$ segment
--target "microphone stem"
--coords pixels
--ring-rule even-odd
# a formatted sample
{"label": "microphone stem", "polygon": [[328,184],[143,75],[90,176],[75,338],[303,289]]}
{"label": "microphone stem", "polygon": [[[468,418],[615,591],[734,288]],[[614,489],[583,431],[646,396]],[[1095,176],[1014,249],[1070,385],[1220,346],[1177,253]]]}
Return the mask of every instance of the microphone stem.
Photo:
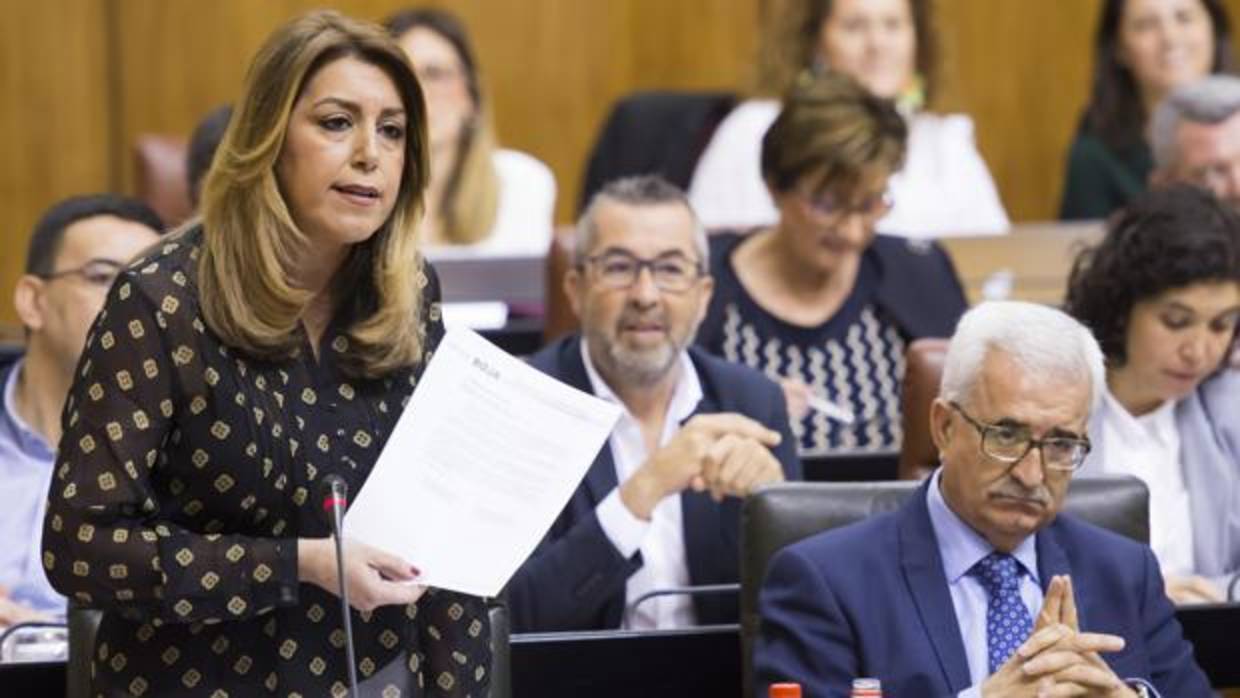
{"label": "microphone stem", "polygon": [[344,628],[348,676],[351,694],[355,698],[359,698],[359,692],[356,671],[355,652],[351,624],[351,615],[345,576],[344,554],[341,534],[343,522],[340,507],[336,507],[333,511],[333,536],[338,574],[339,594]]}

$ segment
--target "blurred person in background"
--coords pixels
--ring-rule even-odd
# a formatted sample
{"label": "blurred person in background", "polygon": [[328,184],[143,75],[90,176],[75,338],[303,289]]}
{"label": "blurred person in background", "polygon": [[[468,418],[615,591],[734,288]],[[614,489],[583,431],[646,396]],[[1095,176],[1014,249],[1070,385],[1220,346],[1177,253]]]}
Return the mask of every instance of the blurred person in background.
{"label": "blurred person in background", "polygon": [[744,227],[774,224],[779,213],[760,168],[761,138],[780,113],[779,101],[801,72],[838,72],[852,77],[877,97],[894,101],[908,128],[907,155],[890,177],[891,208],[875,223],[878,231],[893,235],[914,237],[1005,232],[1010,224],[990,173],[976,147],[972,120],[964,114],[939,115],[927,110],[927,102],[935,86],[935,37],[931,26],[932,0],[798,0],[773,4],[760,47],[757,96],[738,105],[719,126],[698,163],[690,187],[690,199],[707,227]]}
{"label": "blurred person in background", "polygon": [[[804,74],[786,98],[781,113],[762,140],[761,172],[779,213],[774,224],[743,232],[721,232],[711,236],[710,261],[716,288],[696,341],[710,352],[757,369],[783,385],[802,456],[841,451],[884,451],[897,449],[901,443],[900,392],[907,343],[922,336],[947,337],[967,304],[950,259],[937,244],[876,234],[876,224],[891,207],[890,180],[903,161],[908,125],[889,100],[880,99],[847,75],[830,73],[819,76]],[[853,414],[851,422],[809,404],[823,399]]]}
{"label": "blurred person in background", "polygon": [[1089,101],[1069,153],[1060,211],[1061,220],[1103,219],[1146,188],[1154,163],[1146,133],[1148,120],[1155,107],[1170,91],[1214,73],[1231,72],[1235,66],[1232,52],[1230,21],[1220,0],[1105,0],[1095,38],[1093,81]]}
{"label": "blurred person in background", "polygon": [[519,632],[616,629],[662,629],[738,622],[739,613],[736,593],[659,596],[637,603],[648,592],[704,585],[735,584],[739,579],[740,508],[744,497],[762,485],[802,476],[780,388],[757,372],[707,354],[691,343],[712,292],[706,234],[679,188],[654,175],[613,180],[595,194],[577,226],[574,263],[563,282],[583,331],[553,343],[529,359],[534,367],[570,385],[622,406],[623,412],[608,441],[541,544],[507,587],[514,628]]}
{"label": "blurred person in background", "polygon": [[1175,89],[1160,102],[1150,120],[1149,135],[1155,166],[1150,178],[1151,185],[1156,187],[1179,183],[1192,184],[1209,190],[1218,198],[1234,208],[1240,209],[1240,76],[1215,75]]}
{"label": "blurred person in background", "polygon": [[1093,331],[1106,357],[1106,391],[1101,406],[1092,414],[1089,432],[1094,446],[1080,474],[1111,473],[1133,475],[1147,484],[1150,494],[1150,542],[1164,573],[1168,596],[1177,603],[1214,602],[1237,597],[1236,581],[1240,566],[1240,374],[1223,366],[1233,342],[1240,313],[1240,215],[1205,191],[1184,185],[1143,193],[1118,215],[1100,244],[1079,256],[1070,279],[1065,308]]}
{"label": "blurred person in background", "polygon": [[419,226],[420,241],[432,255],[449,253],[515,255],[545,255],[552,236],[556,187],[553,175],[543,163],[528,154],[498,146],[493,122],[492,104],[464,24],[447,10],[425,8],[405,10],[390,17],[383,24],[406,52],[423,87],[429,119],[431,181],[425,198],[426,213]]}
{"label": "blurred person in background", "polygon": [[48,491],[61,434],[61,415],[90,326],[119,272],[138,253],[157,241],[164,224],[153,210],[137,200],[109,194],[75,196],[56,203],[44,213],[31,234],[24,273],[14,291],[14,307],[26,333],[25,352],[16,362],[0,367],[0,477],[6,497],[0,513],[0,627],[33,620],[64,619],[65,599],[49,584],[41,562],[39,543]]}

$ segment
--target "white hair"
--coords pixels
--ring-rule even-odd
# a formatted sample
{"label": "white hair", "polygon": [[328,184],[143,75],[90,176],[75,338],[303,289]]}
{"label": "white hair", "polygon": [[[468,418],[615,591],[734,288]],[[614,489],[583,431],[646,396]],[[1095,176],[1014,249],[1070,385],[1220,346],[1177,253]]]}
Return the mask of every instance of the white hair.
{"label": "white hair", "polygon": [[1045,305],[1016,301],[986,301],[972,308],[962,316],[951,339],[945,359],[939,396],[945,400],[963,402],[971,391],[989,352],[1000,351],[1015,360],[1024,370],[1035,374],[1063,376],[1069,379],[1090,380],[1090,412],[1098,407],[1105,389],[1105,371],[1103,354],[1094,336],[1084,325],[1062,311]]}
{"label": "white hair", "polygon": [[1177,146],[1177,131],[1182,121],[1211,125],[1219,124],[1240,111],[1240,78],[1228,75],[1216,74],[1176,88],[1161,100],[1151,115],[1147,129],[1154,161],[1157,167],[1168,167],[1174,165],[1178,157]]}

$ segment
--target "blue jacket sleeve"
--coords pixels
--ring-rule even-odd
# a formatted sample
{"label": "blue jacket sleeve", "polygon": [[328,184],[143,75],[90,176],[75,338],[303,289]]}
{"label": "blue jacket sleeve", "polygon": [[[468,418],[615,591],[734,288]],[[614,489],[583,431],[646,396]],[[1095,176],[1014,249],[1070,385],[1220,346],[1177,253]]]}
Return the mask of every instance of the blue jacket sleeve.
{"label": "blue jacket sleeve", "polygon": [[848,698],[852,678],[857,675],[859,664],[854,652],[855,639],[842,610],[814,564],[794,546],[783,550],[772,560],[759,596],[760,632],[754,651],[756,695],[765,696],[770,684],[785,681],[799,681],[808,698]]}
{"label": "blue jacket sleeve", "polygon": [[1176,619],[1174,607],[1165,594],[1163,577],[1151,550],[1147,548],[1143,551],[1144,559],[1144,581],[1141,619],[1144,624],[1144,632],[1151,673],[1151,677],[1120,677],[1125,679],[1136,678],[1148,678],[1162,696],[1209,696],[1213,694],[1207,678],[1195,661],[1191,644],[1184,638],[1181,626]]}

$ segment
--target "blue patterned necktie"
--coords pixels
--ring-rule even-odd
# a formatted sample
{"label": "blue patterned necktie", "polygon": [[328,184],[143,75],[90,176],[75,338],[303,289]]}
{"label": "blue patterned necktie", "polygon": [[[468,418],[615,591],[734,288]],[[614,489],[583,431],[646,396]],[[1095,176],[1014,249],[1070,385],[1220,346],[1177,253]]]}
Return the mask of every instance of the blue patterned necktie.
{"label": "blue patterned necktie", "polygon": [[1030,614],[1019,594],[1021,569],[1017,560],[1009,554],[993,552],[974,566],[969,573],[980,581],[988,594],[987,616],[987,645],[990,674],[995,673],[1030,635],[1033,627]]}

